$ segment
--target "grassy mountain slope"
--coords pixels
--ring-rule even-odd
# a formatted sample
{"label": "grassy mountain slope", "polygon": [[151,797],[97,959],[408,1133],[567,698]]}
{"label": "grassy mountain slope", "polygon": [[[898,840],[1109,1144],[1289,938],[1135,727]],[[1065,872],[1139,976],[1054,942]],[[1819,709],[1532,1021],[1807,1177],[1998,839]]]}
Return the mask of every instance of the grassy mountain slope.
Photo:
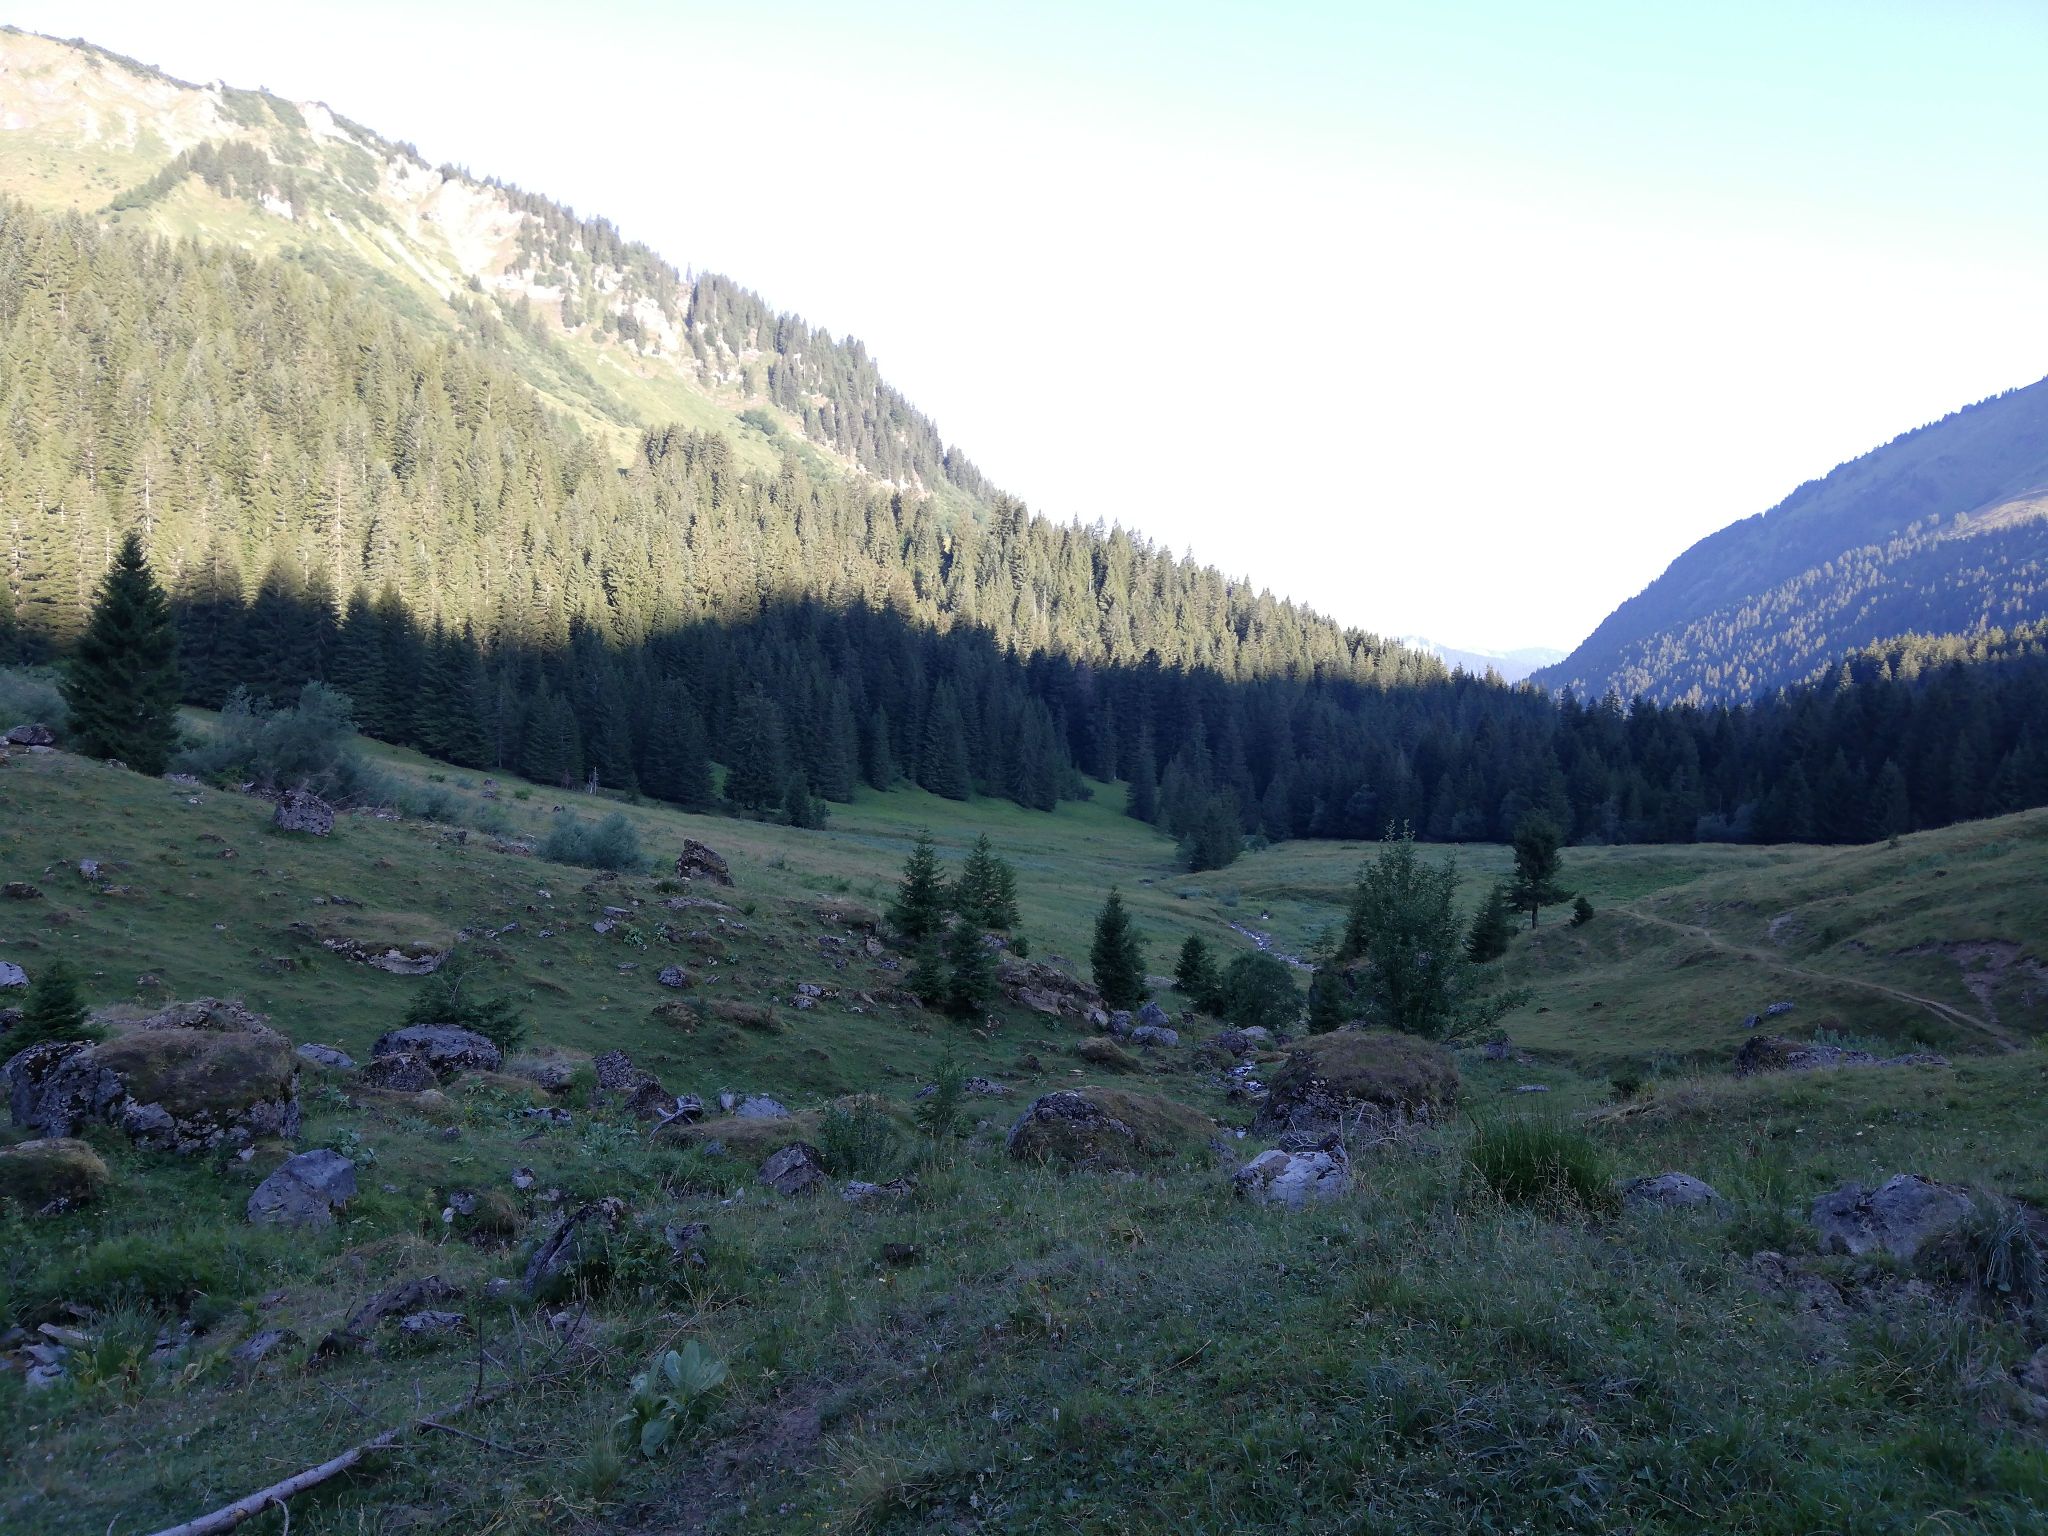
{"label": "grassy mountain slope", "polygon": [[1699,541],[1643,592],[1623,603],[1564,661],[1535,673],[1538,682],[1597,696],[1609,689],[1667,701],[1745,698],[1804,679],[1846,653],[1905,634],[1949,634],[2010,627],[2048,616],[2048,380],[1976,404],[1908,434],[1803,486],[1776,507]]}
{"label": "grassy mountain slope", "polygon": [[[362,1051],[419,987],[325,951],[319,935],[442,940],[463,929],[491,984],[518,996],[538,1047],[575,1060],[619,1046],[679,1090],[773,1092],[805,1117],[783,1131],[824,1139],[815,1113],[839,1095],[876,1092],[900,1130],[867,1173],[919,1172],[917,1195],[879,1210],[769,1196],[752,1171],[766,1145],[715,1124],[729,1150],[659,1144],[570,1092],[571,1125],[537,1127],[530,1084],[489,1077],[432,1106],[308,1070],[305,1144],[348,1148],[364,1192],[335,1230],[286,1240],[243,1224],[242,1201],[281,1152],[221,1164],[143,1155],[100,1136],[115,1182],[103,1204],[62,1218],[0,1217],[3,1320],[76,1322],[63,1303],[95,1308],[69,1384],[34,1396],[0,1372],[1,1523],[24,1534],[155,1528],[227,1501],[431,1405],[459,1401],[475,1379],[543,1378],[518,1392],[435,1433],[292,1507],[294,1531],[338,1532],[408,1521],[500,1530],[1093,1529],[1578,1529],[1589,1515],[1651,1533],[1717,1528],[1906,1530],[1938,1509],[1972,1529],[2022,1529],[2048,1509],[2048,1465],[2004,1374],[2033,1344],[2013,1314],[1858,1292],[1852,1264],[1808,1259],[1879,1311],[1831,1319],[1759,1295],[1743,1277],[1756,1247],[1802,1252],[1804,1202],[1842,1180],[1912,1169],[2047,1201],[2034,1125],[2048,1060],[1884,990],[1987,1013],[1973,970],[1926,945],[1987,941],[2037,965],[2048,814],[1906,837],[1897,849],[1626,849],[1573,852],[1567,873],[1601,908],[1591,926],[1522,935],[1508,963],[1535,995],[1506,1025],[1522,1059],[1463,1058],[1468,1112],[1411,1143],[1362,1153],[1358,1190],[1316,1213],[1259,1212],[1227,1196],[1247,1111],[1189,1046],[1154,1053],[1117,1088],[1162,1094],[1222,1123],[1223,1154],[1193,1146],[1134,1179],[1030,1169],[1004,1158],[1001,1134],[1031,1094],[1104,1079],[1072,1054],[1078,1031],[1005,1005],[984,1029],[887,1006],[856,1013],[851,991],[893,981],[860,957],[834,971],[850,905],[880,905],[916,822],[930,821],[950,855],[981,829],[1018,862],[1026,926],[1039,954],[1079,955],[1099,891],[1121,881],[1158,970],[1188,931],[1241,951],[1249,929],[1293,950],[1333,922],[1364,847],[1300,843],[1252,854],[1224,877],[1175,874],[1168,841],[1086,804],[1041,817],[908,795],[864,796],[821,834],[627,807],[651,852],[704,835],[733,861],[735,913],[698,941],[639,920],[596,934],[605,906],[660,910],[651,873],[600,880],[425,823],[352,816],[325,842],[277,836],[262,801],[140,778],[62,754],[17,757],[0,772],[0,864],[46,894],[0,904],[0,955],[34,968],[61,952],[83,969],[97,1005],[209,993],[245,996],[291,1036]],[[1730,1197],[1721,1218],[1606,1217],[1504,1206],[1473,1184],[1471,1138],[1508,1115],[1595,1109],[1622,1065],[1653,1079],[1646,1098],[1585,1123],[1614,1173],[1692,1169]],[[562,1315],[490,1292],[570,1205],[620,1195],[644,1224],[711,1223],[703,1267],[628,1247],[612,1287]],[[1794,1028],[1949,1046],[1959,1065],[1734,1082],[1723,1070],[1744,1010],[1787,999]],[[622,1458],[609,1429],[648,1353],[690,1338],[731,1364],[732,1381],[671,1461]],[[311,1343],[382,1286],[425,1274],[448,1280],[475,1331],[307,1364]],[[906,1112],[944,1054],[1013,1087],[1008,1100],[970,1099],[971,1134],[920,1162]],[[771,1005],[778,1030],[661,1020],[653,970],[678,958],[707,978],[694,996]],[[387,749],[382,766],[481,812],[481,782]],[[512,1231],[466,1233],[440,1215],[463,1189],[505,1195]],[[2043,999],[2025,986],[1988,994],[2003,1031],[2040,1038]],[[560,792],[504,779],[495,809],[537,825]],[[229,1350],[266,1327],[298,1336],[264,1365],[239,1365]],[[147,1359],[157,1330],[182,1317],[198,1331],[179,1357]],[[1506,864],[1502,849],[1466,851],[1467,900]],[[798,981],[848,989],[807,1012],[789,1005]],[[79,856],[110,866],[118,895],[77,880]]]}

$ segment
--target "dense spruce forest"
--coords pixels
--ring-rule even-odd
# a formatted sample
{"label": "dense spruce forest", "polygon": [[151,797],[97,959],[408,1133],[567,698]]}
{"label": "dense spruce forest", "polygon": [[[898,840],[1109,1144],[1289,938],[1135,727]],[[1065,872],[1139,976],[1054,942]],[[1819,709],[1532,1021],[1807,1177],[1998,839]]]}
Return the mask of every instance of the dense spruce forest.
{"label": "dense spruce forest", "polygon": [[[552,413],[516,376],[457,337],[415,326],[368,290],[279,262],[8,208],[0,213],[0,648],[31,662],[66,652],[123,531],[138,528],[176,607],[186,697],[217,707],[238,688],[281,701],[315,678],[346,692],[365,730],[460,764],[705,804],[724,764],[723,799],[759,812],[908,779],[949,797],[994,793],[1039,809],[1088,791],[1083,776],[1126,781],[1132,812],[1182,837],[1194,865],[1226,863],[1247,836],[1367,838],[1403,820],[1434,840],[1501,839],[1533,808],[1581,840],[1859,839],[2048,802],[2048,662],[2039,630],[1992,635],[1973,646],[1909,640],[1748,709],[1578,699],[1449,672],[1434,658],[1282,603],[1115,529],[1058,526],[989,491],[986,518],[947,513],[933,497],[861,476],[822,477],[792,456],[773,474],[743,472],[724,437],[672,429],[648,432],[627,464]],[[886,401],[857,429],[899,467],[978,477],[890,422]],[[759,325],[738,292],[698,286],[734,325]],[[877,385],[854,366],[845,387],[873,404]]]}

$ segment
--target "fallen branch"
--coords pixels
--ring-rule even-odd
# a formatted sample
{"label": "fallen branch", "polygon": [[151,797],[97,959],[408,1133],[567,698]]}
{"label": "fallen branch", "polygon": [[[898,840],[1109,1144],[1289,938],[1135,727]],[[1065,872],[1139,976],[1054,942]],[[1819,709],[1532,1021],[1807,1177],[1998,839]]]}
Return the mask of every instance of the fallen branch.
{"label": "fallen branch", "polygon": [[358,1444],[329,1459],[195,1519],[156,1532],[153,1536],[209,1536],[231,1530],[274,1507],[283,1509],[287,1500],[340,1476],[372,1456],[393,1449],[415,1431],[430,1429],[460,1436],[497,1449],[504,1449],[436,1421],[488,1404],[545,1378],[527,1377],[480,1393],[474,1392],[446,1409],[417,1417]]}

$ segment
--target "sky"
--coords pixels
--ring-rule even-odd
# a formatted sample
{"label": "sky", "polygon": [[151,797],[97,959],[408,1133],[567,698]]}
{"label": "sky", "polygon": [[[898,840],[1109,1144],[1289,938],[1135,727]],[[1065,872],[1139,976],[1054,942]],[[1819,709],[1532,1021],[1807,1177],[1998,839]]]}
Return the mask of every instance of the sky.
{"label": "sky", "polygon": [[2038,0],[1718,0],[1714,5],[1466,0],[1403,4],[866,1],[862,4],[624,0],[350,0],[347,4],[16,0],[12,24],[96,42],[179,74],[320,100],[391,138],[606,217],[680,266],[720,271],[873,352],[887,376],[995,481],[1050,517],[1115,522],[1361,627],[1477,648],[1570,647],[1692,542],[1907,429],[2048,373],[2048,113],[2040,110],[2048,11]]}

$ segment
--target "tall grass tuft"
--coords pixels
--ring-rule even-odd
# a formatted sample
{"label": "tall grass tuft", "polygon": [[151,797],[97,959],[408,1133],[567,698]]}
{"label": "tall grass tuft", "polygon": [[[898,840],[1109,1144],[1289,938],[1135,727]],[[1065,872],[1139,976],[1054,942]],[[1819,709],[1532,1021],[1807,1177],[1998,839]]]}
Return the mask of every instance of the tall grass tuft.
{"label": "tall grass tuft", "polygon": [[1613,1166],[1607,1153],[1588,1133],[1556,1117],[1531,1117],[1480,1121],[1468,1152],[1468,1161],[1477,1178],[1494,1196],[1508,1203],[1546,1206],[1569,1205],[1589,1210],[1610,1210],[1617,1202]]}

